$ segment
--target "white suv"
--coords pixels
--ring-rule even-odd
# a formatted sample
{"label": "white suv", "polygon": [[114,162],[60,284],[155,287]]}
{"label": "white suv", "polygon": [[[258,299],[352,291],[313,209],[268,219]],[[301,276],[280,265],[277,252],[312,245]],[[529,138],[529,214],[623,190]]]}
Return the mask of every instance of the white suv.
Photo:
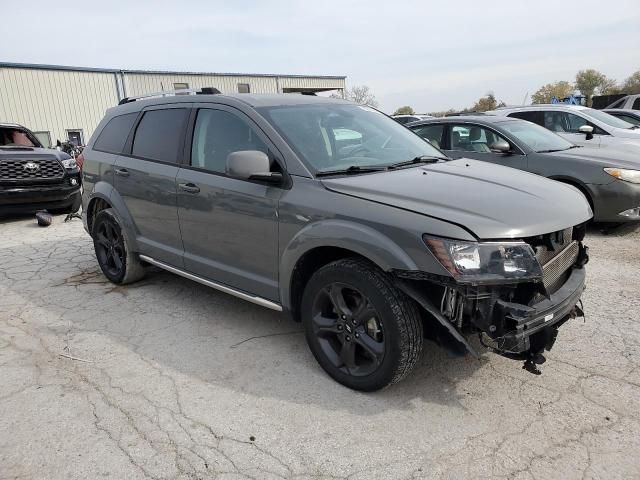
{"label": "white suv", "polygon": [[527,120],[542,126],[556,133],[571,142],[578,145],[596,147],[612,147],[636,150],[640,149],[640,129],[629,123],[599,110],[577,105],[545,104],[519,107],[504,107],[485,113],[496,115],[512,117]]}

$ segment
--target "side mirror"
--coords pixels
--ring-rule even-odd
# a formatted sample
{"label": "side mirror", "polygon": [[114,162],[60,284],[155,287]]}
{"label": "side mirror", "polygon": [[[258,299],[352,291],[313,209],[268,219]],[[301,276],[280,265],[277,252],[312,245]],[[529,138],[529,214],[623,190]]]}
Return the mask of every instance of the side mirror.
{"label": "side mirror", "polygon": [[503,140],[498,140],[490,145],[489,147],[492,152],[497,153],[502,153],[506,154],[511,152],[511,147],[509,143],[507,141]]}
{"label": "side mirror", "polygon": [[278,184],[282,182],[283,177],[280,172],[270,172],[270,161],[267,155],[263,151],[249,150],[239,151],[230,153],[227,157],[226,164],[226,173],[231,177],[244,180],[259,180],[269,183]]}
{"label": "side mirror", "polygon": [[586,135],[586,139],[589,140],[593,138],[593,133],[594,129],[592,126],[588,125],[583,125],[579,127],[579,131],[580,133],[584,133]]}

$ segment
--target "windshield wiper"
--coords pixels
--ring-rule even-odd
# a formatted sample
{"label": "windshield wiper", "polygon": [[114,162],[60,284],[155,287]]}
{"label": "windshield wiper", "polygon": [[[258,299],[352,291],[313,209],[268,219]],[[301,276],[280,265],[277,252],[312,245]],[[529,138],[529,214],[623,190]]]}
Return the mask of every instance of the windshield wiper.
{"label": "windshield wiper", "polygon": [[412,159],[407,161],[398,162],[387,166],[388,169],[393,169],[405,166],[423,163],[436,163],[442,160],[449,160],[445,157],[434,156],[422,155],[423,156],[418,156]]}
{"label": "windshield wiper", "polygon": [[639,129],[640,127],[640,125],[632,125],[632,126],[628,128],[634,130],[636,129]]}
{"label": "windshield wiper", "polygon": [[[567,150],[568,148],[566,149],[554,149],[540,150],[535,153],[550,153],[562,151]],[[573,147],[568,147],[571,148]]]}
{"label": "windshield wiper", "polygon": [[316,173],[316,177],[321,177],[326,176],[346,174],[346,175],[364,173],[378,171],[386,170],[386,167],[378,166],[364,166],[352,165],[347,168],[343,169],[339,169],[322,171]]}

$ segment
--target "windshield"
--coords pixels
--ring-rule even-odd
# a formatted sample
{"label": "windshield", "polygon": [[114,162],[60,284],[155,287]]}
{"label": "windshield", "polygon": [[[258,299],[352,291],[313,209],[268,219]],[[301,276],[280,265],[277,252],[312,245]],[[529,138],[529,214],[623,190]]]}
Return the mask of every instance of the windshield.
{"label": "windshield", "polygon": [[627,129],[634,127],[632,124],[605,112],[593,109],[586,109],[581,111],[582,113],[608,125],[616,128]]}
{"label": "windshield", "polygon": [[537,152],[566,150],[574,146],[574,145],[558,135],[545,128],[531,122],[520,120],[503,122],[498,125],[528,147]]}
{"label": "windshield", "polygon": [[4,146],[11,147],[39,147],[40,145],[36,143],[37,141],[29,135],[29,133],[22,129],[13,127],[0,127],[0,147]]}
{"label": "windshield", "polygon": [[279,132],[302,159],[317,173],[326,171],[341,170],[351,167],[383,167],[424,156],[435,156],[446,160],[444,154],[416,135],[392,119],[370,107],[348,104],[318,104],[290,106],[266,107],[257,109]]}

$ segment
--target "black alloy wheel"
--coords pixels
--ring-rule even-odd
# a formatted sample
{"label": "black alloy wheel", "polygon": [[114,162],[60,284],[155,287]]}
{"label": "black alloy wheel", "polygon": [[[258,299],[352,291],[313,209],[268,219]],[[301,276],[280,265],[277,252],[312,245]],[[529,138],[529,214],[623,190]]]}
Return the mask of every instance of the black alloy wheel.
{"label": "black alloy wheel", "polygon": [[335,367],[342,370],[349,375],[358,376],[368,375],[375,371],[382,362],[385,352],[385,341],[383,328],[377,312],[368,298],[356,289],[344,283],[335,282],[318,291],[313,305],[312,322],[314,332],[318,339],[322,350]]}
{"label": "black alloy wheel", "polygon": [[320,365],[333,379],[350,388],[363,391],[374,391],[401,380],[410,372],[420,357],[423,345],[423,327],[420,311],[416,303],[396,287],[392,277],[365,259],[351,257],[334,261],[318,269],[306,284],[301,303],[301,315],[309,348]]}
{"label": "black alloy wheel", "polygon": [[118,284],[127,284],[138,280],[144,276],[145,272],[144,267],[137,253],[129,251],[126,235],[112,209],[108,208],[101,211],[97,214],[92,227],[92,235],[96,257],[103,274],[112,282]]}
{"label": "black alloy wheel", "polygon": [[121,277],[125,266],[125,257],[124,242],[121,234],[114,226],[111,222],[102,222],[96,227],[95,238],[95,250],[98,261],[101,267],[108,277]]}

